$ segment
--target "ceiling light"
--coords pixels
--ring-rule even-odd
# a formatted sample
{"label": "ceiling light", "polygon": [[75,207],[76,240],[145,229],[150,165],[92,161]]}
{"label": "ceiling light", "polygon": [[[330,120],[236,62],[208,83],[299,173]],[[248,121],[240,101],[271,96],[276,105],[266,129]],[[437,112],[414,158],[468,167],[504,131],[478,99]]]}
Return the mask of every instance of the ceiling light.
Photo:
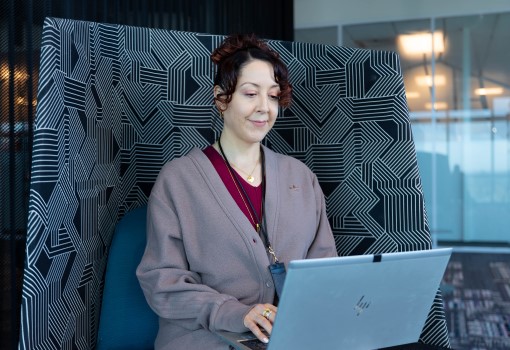
{"label": "ceiling light", "polygon": [[[445,110],[448,108],[448,104],[445,102],[436,102],[435,101],[433,110]],[[432,105],[430,102],[426,102],[428,103],[425,103],[425,108],[429,110],[432,109]]]}
{"label": "ceiling light", "polygon": [[485,95],[499,95],[503,94],[503,88],[499,87],[495,87],[497,88],[481,88],[475,89],[475,94],[480,96]]}
{"label": "ceiling light", "polygon": [[443,37],[443,32],[438,31],[433,34],[429,32],[430,33],[421,33],[401,35],[399,37],[399,41],[403,52],[410,55],[417,54],[421,54],[432,53],[434,50],[434,53],[442,53],[445,51],[445,47]]}
{"label": "ceiling light", "polygon": [[443,75],[435,75],[433,80],[431,75],[427,75],[425,76],[417,76],[415,77],[416,83],[420,86],[424,86],[431,87],[434,82],[435,86],[442,86],[446,85],[446,77]]}
{"label": "ceiling light", "polygon": [[412,91],[408,91],[410,92],[406,92],[406,98],[408,99],[412,99],[420,97],[420,94],[418,92]]}

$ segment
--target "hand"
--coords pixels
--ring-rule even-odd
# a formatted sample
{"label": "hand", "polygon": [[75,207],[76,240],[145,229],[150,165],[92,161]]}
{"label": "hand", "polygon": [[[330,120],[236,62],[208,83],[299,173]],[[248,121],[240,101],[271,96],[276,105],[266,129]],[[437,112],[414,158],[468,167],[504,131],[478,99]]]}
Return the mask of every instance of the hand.
{"label": "hand", "polygon": [[269,304],[257,304],[247,313],[243,321],[245,327],[249,328],[254,335],[261,341],[267,344],[269,340],[266,334],[264,334],[262,330],[265,330],[268,335],[270,335],[272,331],[272,326],[274,322],[277,310],[276,306]]}

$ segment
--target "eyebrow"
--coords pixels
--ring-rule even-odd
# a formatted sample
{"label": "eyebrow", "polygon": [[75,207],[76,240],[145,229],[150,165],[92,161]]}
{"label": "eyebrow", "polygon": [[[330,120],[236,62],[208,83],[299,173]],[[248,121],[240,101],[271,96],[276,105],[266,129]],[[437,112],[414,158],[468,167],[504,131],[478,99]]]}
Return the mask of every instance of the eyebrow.
{"label": "eyebrow", "polygon": [[[246,82],[240,85],[240,87],[242,87],[246,85],[252,85],[258,88],[262,87],[258,84],[251,82]],[[271,84],[270,88],[275,88],[275,87],[279,88],[280,87],[279,84],[276,83],[272,85]]]}

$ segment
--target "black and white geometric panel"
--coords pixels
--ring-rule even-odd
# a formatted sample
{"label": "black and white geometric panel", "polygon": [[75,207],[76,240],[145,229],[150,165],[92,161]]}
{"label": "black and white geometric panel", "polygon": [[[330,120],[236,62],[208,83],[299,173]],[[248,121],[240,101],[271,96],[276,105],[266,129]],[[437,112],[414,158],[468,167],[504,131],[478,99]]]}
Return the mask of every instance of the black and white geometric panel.
{"label": "black and white geometric panel", "polygon": [[[44,27],[33,154],[26,264],[24,278],[20,349],[89,349],[95,346],[100,312],[103,280],[108,250],[116,223],[127,211],[145,204],[158,171],[166,161],[185,154],[193,147],[205,147],[218,137],[221,125],[212,101],[213,67],[209,59],[210,52],[222,41],[220,36],[48,18]],[[399,61],[395,53],[310,44],[270,41],[289,67],[294,90],[294,103],[282,114],[265,142],[275,151],[291,155],[303,161],[317,174],[326,197],[328,213],[340,255],[347,255],[429,249],[431,245]],[[441,297],[439,292],[420,339],[426,343],[445,346],[449,344]]]}

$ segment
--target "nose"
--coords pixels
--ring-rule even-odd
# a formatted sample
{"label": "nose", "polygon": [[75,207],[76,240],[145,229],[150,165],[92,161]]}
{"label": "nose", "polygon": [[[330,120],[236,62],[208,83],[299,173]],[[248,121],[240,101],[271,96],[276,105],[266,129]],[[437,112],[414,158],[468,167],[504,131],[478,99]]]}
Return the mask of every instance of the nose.
{"label": "nose", "polygon": [[270,102],[269,100],[269,96],[265,95],[260,95],[259,106],[258,111],[261,113],[268,113],[269,111],[269,106]]}

